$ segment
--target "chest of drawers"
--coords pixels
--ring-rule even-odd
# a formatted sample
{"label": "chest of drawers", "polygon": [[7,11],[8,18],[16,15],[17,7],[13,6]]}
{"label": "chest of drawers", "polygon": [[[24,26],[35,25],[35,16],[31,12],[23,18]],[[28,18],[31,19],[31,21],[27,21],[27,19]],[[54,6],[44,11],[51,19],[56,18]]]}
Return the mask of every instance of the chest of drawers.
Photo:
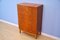
{"label": "chest of drawers", "polygon": [[21,4],[17,4],[18,14],[18,19],[19,29],[21,33],[21,30],[24,32],[34,36],[37,38],[38,33],[42,34],[41,33],[42,23],[42,18],[43,6],[42,4],[38,4],[28,3],[19,3]]}

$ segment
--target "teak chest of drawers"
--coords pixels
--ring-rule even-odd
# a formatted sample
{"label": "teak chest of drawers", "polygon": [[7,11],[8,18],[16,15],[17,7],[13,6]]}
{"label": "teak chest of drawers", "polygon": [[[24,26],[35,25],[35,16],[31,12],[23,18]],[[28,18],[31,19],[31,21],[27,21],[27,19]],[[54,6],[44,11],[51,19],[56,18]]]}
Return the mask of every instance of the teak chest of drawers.
{"label": "teak chest of drawers", "polygon": [[40,32],[41,35],[41,30],[42,26],[41,28],[42,24],[42,18],[43,6],[42,4],[38,4],[28,3],[19,3],[21,4],[17,4],[18,14],[18,19],[19,29],[21,33],[21,30],[24,32],[34,36],[37,38],[38,33]]}

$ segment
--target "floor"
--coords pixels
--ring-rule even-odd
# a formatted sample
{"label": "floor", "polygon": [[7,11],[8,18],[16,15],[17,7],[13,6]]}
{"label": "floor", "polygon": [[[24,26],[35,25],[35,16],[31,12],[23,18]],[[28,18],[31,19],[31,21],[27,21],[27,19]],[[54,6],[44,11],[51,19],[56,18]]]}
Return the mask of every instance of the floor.
{"label": "floor", "polygon": [[42,35],[40,36],[36,39],[33,37],[22,32],[20,35],[18,28],[18,27],[11,25],[1,22],[0,23],[0,40],[55,40],[53,39]]}

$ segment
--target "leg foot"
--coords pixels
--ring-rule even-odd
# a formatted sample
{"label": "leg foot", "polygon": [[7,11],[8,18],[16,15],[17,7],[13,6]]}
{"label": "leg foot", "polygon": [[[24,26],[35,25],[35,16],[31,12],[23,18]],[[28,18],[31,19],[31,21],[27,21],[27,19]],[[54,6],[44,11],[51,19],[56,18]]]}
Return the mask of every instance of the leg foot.
{"label": "leg foot", "polygon": [[35,36],[35,39],[37,39],[37,33]]}

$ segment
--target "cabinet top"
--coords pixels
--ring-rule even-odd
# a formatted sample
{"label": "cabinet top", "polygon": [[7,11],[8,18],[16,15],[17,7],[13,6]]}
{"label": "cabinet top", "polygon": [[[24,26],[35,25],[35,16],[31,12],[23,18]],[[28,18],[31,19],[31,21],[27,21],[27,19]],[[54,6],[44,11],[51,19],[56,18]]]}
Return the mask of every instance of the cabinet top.
{"label": "cabinet top", "polygon": [[19,3],[18,5],[28,6],[37,7],[41,6],[43,4],[39,4],[31,3]]}

